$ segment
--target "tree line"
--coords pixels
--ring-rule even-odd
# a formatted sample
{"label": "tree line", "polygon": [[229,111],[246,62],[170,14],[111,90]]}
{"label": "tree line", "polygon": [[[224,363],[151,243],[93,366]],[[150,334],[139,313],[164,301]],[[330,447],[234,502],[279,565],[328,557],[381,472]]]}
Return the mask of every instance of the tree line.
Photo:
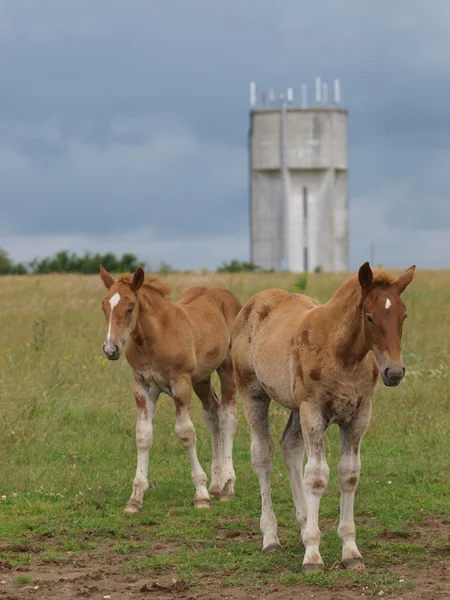
{"label": "tree line", "polygon": [[[109,272],[117,273],[134,272],[139,265],[145,267],[145,263],[139,261],[137,256],[132,253],[125,253],[118,257],[110,251],[104,254],[87,252],[81,256],[67,250],[61,250],[52,257],[46,257],[42,259],[35,259],[28,263],[15,263],[10,257],[7,251],[0,249],[0,275],[16,275],[62,273],[97,274],[101,263]],[[229,263],[225,262],[216,270],[220,273],[229,272],[263,272],[262,268],[250,262],[233,259]],[[161,275],[165,275],[179,272],[166,262],[162,261],[156,271]],[[202,269],[202,272],[207,273],[208,269]]]}
{"label": "tree line", "polygon": [[136,255],[129,253],[125,253],[118,257],[110,252],[104,254],[87,252],[83,255],[79,256],[75,253],[64,250],[58,252],[52,257],[46,257],[42,259],[35,259],[28,263],[15,263],[6,251],[0,249],[0,275],[13,274],[18,274],[20,275],[29,274],[69,273],[90,274],[98,273],[100,263],[109,271],[114,272],[132,272],[136,270],[140,263]]}

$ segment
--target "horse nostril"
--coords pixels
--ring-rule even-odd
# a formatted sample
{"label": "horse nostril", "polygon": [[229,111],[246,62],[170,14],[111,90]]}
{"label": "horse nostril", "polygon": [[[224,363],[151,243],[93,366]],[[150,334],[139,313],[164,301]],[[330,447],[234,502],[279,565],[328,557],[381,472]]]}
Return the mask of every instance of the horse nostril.
{"label": "horse nostril", "polygon": [[114,344],[104,344],[103,347],[103,351],[107,356],[112,357],[113,357],[119,354],[119,349],[118,345]]}
{"label": "horse nostril", "polygon": [[383,375],[386,380],[400,380],[404,377],[405,373],[405,367],[403,366],[401,367],[386,367],[383,372]]}

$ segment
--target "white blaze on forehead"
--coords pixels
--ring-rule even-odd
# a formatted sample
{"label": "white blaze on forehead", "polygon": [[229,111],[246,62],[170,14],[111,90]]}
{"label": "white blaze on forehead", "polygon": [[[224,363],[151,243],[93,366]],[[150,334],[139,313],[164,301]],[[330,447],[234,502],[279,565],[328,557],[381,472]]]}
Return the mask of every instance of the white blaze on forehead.
{"label": "white blaze on forehead", "polygon": [[389,298],[386,298],[385,308],[388,309],[389,309],[390,305],[391,307],[391,302]]}
{"label": "white blaze on forehead", "polygon": [[109,302],[111,307],[111,309],[108,332],[107,337],[107,342],[109,345],[110,341],[111,334],[112,320],[112,316],[114,308],[116,307],[120,300],[120,293],[116,293],[110,298]]}
{"label": "white blaze on forehead", "polygon": [[119,293],[115,293],[110,299],[109,301],[110,303],[111,309],[114,309],[115,305],[116,307],[117,305],[120,300],[120,295]]}

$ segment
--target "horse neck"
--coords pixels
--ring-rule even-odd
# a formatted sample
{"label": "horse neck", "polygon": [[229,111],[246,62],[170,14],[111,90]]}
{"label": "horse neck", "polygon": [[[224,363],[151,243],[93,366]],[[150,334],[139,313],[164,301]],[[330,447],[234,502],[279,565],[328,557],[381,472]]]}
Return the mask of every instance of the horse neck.
{"label": "horse neck", "polygon": [[131,335],[137,344],[141,346],[145,342],[151,342],[157,340],[160,334],[164,322],[167,322],[167,316],[173,308],[173,303],[169,300],[163,297],[158,291],[151,288],[147,288],[140,293],[138,299],[138,317],[135,328]]}
{"label": "horse neck", "polygon": [[331,299],[328,304],[330,316],[330,328],[334,333],[337,356],[342,360],[345,367],[352,368],[362,361],[369,351],[364,335],[363,328],[363,299],[361,293],[361,289],[358,282],[354,285],[355,282],[349,281],[340,288]]}

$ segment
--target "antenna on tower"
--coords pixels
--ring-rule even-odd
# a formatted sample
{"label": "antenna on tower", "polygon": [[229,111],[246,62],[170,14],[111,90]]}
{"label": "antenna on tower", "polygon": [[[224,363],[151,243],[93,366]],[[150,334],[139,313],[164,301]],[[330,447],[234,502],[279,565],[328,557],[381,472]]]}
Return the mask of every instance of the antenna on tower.
{"label": "antenna on tower", "polygon": [[321,81],[320,77],[316,77],[315,82],[315,95],[316,103],[320,103],[321,101],[321,96],[322,88]]}
{"label": "antenna on tower", "polygon": [[256,83],[254,82],[250,82],[250,104],[251,108],[254,108],[256,104]]}
{"label": "antenna on tower", "polygon": [[324,105],[328,103],[328,85],[327,83],[323,83],[322,90],[322,102]]}
{"label": "antenna on tower", "polygon": [[275,91],[272,87],[269,91],[269,102],[271,106],[275,105],[276,101],[276,96]]}
{"label": "antenna on tower", "polygon": [[289,104],[293,104],[294,98],[293,88],[291,87],[290,86],[287,90],[287,103]]}
{"label": "antenna on tower", "polygon": [[307,106],[307,86],[306,84],[302,84],[301,87],[301,98],[302,108],[306,108]]}
{"label": "antenna on tower", "polygon": [[334,82],[334,103],[336,104],[340,104],[341,100],[340,80],[339,79],[335,79]]}

